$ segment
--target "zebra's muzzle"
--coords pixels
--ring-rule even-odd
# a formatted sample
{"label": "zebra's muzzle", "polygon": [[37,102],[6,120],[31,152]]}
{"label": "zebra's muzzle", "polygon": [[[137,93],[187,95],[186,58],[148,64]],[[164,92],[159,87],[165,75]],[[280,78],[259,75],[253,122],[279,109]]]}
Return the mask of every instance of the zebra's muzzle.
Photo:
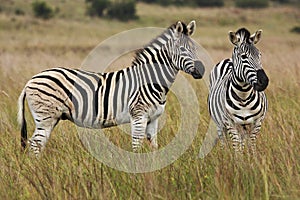
{"label": "zebra's muzzle", "polygon": [[262,91],[266,89],[268,85],[269,81],[269,79],[263,69],[259,69],[258,71],[257,69],[257,82],[256,84],[255,82],[253,86],[254,90],[258,91]]}
{"label": "zebra's muzzle", "polygon": [[203,76],[205,72],[205,69],[203,63],[200,61],[194,61],[194,71],[190,74],[194,77],[193,78],[197,79],[201,79]]}

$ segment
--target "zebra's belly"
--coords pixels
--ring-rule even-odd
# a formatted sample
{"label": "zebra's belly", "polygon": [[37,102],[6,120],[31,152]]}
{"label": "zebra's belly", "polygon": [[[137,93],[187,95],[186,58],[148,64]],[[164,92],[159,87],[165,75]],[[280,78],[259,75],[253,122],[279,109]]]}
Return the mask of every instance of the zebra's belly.
{"label": "zebra's belly", "polygon": [[105,128],[118,125],[115,119],[98,120],[90,121],[85,121],[83,122],[80,120],[73,119],[73,121],[77,126],[86,128],[99,129]]}
{"label": "zebra's belly", "polygon": [[115,120],[117,125],[128,123],[130,122],[130,115],[128,110],[124,111],[118,114],[117,115]]}
{"label": "zebra's belly", "polygon": [[[130,123],[130,118],[131,120],[130,114],[128,110],[126,110],[119,113],[113,118],[109,119],[105,119],[89,120],[81,121],[81,119],[73,119],[73,122],[78,126],[83,127],[96,129],[100,129],[123,124]],[[149,109],[147,114],[146,112],[145,114],[149,121],[151,121],[156,119],[164,112],[165,104],[163,105],[156,106],[154,107]]]}
{"label": "zebra's belly", "polygon": [[[159,105],[153,106],[153,107],[148,109],[148,112],[144,113],[149,122],[156,119],[164,112],[165,104],[163,105]],[[126,123],[130,123],[131,118],[130,114],[128,110],[126,110],[118,114],[117,115],[115,119],[116,125],[124,124]]]}

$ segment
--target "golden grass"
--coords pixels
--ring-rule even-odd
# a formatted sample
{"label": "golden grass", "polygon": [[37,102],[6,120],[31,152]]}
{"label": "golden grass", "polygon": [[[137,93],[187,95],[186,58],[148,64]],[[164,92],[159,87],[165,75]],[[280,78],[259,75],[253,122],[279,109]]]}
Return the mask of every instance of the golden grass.
{"label": "golden grass", "polygon": [[[275,7],[259,10],[244,10],[233,8],[209,9],[172,7],[168,9],[154,5],[138,4],[139,20],[126,23],[85,17],[82,9],[83,1],[72,1],[73,12],[61,10],[60,17],[47,21],[33,19],[30,15],[18,16],[4,13],[0,14],[0,131],[0,199],[179,199],[300,199],[300,139],[299,135],[300,103],[299,61],[300,41],[299,36],[288,31],[299,22],[299,10],[291,7]],[[209,120],[206,105],[207,91],[202,81],[189,79],[195,90],[199,100],[201,115],[198,133],[191,146],[181,157],[172,164],[162,169],[153,172],[141,174],[128,174],[105,166],[92,157],[82,146],[76,134],[76,128],[69,122],[60,122],[53,133],[45,151],[38,160],[20,152],[20,129],[16,123],[17,105],[17,98],[25,83],[33,75],[43,69],[58,66],[80,66],[86,55],[100,42],[111,35],[128,29],[149,26],[167,27],[179,19],[186,20],[196,19],[198,28],[194,38],[205,47],[215,62],[230,56],[232,47],[227,38],[227,32],[243,26],[248,27],[252,32],[260,28],[264,30],[262,40],[258,46],[262,52],[263,63],[271,82],[266,91],[269,101],[269,109],[258,142],[258,154],[256,160],[246,155],[236,161],[228,149],[222,150],[218,145],[203,161],[197,157],[206,132]],[[171,94],[168,98],[166,124],[163,130],[159,133],[159,144],[166,145],[173,138],[178,122],[178,104]],[[105,134],[116,144],[130,151],[130,137],[113,128]],[[35,129],[27,108],[28,129],[29,134]]]}

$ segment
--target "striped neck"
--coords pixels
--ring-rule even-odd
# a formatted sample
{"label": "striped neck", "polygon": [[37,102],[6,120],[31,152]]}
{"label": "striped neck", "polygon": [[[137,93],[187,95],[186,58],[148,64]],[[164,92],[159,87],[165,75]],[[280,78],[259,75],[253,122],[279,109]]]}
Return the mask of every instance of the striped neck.
{"label": "striped neck", "polygon": [[229,82],[227,90],[231,92],[233,98],[237,101],[246,101],[252,98],[253,95],[255,95],[255,92],[253,88],[250,84],[244,82],[234,75],[234,73],[233,73]]}
{"label": "striped neck", "polygon": [[174,34],[169,28],[165,32],[152,41],[142,49],[137,51],[134,59],[132,63],[132,68],[137,67],[141,69],[149,78],[150,83],[158,84],[166,88],[170,88],[174,81],[179,71],[174,64],[171,59],[171,55],[172,43],[175,43],[172,40],[172,34]]}

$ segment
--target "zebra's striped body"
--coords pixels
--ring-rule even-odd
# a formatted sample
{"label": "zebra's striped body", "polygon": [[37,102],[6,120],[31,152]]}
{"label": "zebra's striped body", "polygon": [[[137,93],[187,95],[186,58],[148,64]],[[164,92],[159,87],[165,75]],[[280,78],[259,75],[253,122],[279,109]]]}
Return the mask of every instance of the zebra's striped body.
{"label": "zebra's striped body", "polygon": [[249,30],[244,29],[240,29],[235,33],[230,31],[230,37],[231,41],[235,46],[233,53],[232,58],[223,60],[217,64],[211,72],[210,77],[210,82],[208,102],[209,110],[212,118],[217,125],[218,133],[220,139],[223,143],[223,135],[228,133],[233,143],[233,148],[238,151],[244,148],[244,143],[246,138],[250,138],[252,151],[255,152],[255,144],[256,136],[260,130],[262,122],[265,116],[267,109],[267,99],[263,90],[268,86],[268,78],[264,72],[260,60],[260,51],[253,45],[259,42],[261,31],[258,31],[254,34],[250,36]]}
{"label": "zebra's striped body", "polygon": [[55,68],[44,71],[36,75],[27,83],[20,96],[19,101],[19,121],[22,125],[22,146],[25,147],[27,138],[26,129],[26,124],[24,116],[24,101],[26,97],[30,109],[36,124],[36,128],[32,137],[29,141],[31,149],[37,154],[43,148],[53,129],[59,120],[67,119],[79,126],[99,129],[131,122],[132,140],[132,146],[135,151],[138,147],[146,134],[153,147],[157,148],[156,136],[158,120],[158,117],[163,113],[166,101],[166,96],[169,89],[174,81],[179,70],[182,70],[194,76],[194,78],[201,78],[204,72],[204,68],[201,62],[197,59],[195,49],[189,36],[193,34],[195,27],[195,23],[193,20],[188,26],[180,22],[172,26],[159,36],[143,49],[136,53],[136,56],[130,67],[115,72],[103,73],[95,73],[77,69]]}

